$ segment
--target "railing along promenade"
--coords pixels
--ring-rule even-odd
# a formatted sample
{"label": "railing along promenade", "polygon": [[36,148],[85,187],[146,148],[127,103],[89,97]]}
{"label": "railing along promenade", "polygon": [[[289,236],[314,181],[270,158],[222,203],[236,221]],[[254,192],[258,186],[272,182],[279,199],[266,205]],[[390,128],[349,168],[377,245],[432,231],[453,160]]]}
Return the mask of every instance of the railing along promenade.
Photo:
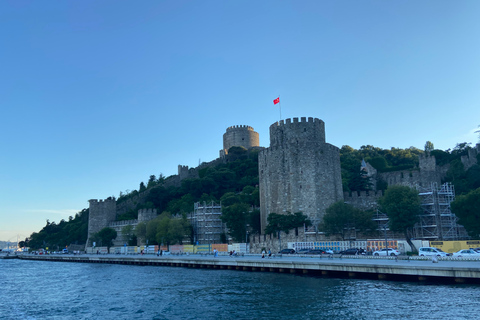
{"label": "railing along promenade", "polygon": [[301,255],[286,255],[261,258],[261,255],[248,255],[231,257],[227,255],[214,256],[210,254],[157,255],[149,254],[142,255],[138,254],[127,255],[113,254],[90,254],[74,255],[70,254],[46,255],[39,255],[23,254],[18,257],[23,260],[95,263],[158,266],[234,270],[287,273],[320,276],[358,278],[386,280],[446,282],[461,283],[475,283],[480,284],[480,260],[468,260],[464,258],[439,258],[437,263],[433,263],[431,259],[423,257],[390,257],[322,255],[307,256]]}

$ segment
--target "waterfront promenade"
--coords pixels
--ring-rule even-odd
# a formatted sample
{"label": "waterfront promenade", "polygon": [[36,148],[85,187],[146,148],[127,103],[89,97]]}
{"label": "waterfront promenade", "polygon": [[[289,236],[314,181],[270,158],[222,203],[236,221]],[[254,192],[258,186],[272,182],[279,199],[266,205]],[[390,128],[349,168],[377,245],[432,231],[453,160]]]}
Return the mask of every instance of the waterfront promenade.
{"label": "waterfront promenade", "polygon": [[222,269],[261,272],[297,273],[306,275],[336,277],[363,278],[385,280],[422,281],[465,283],[480,283],[480,260],[473,261],[446,259],[433,263],[431,259],[401,257],[397,260],[390,257],[336,256],[332,257],[324,256],[306,256],[286,255],[269,258],[263,258],[259,255],[249,255],[234,257],[226,255],[219,256],[194,254],[188,255],[167,255],[159,256],[150,254],[140,255],[118,255],[113,254],[101,255],[94,254],[74,255],[37,255],[25,254],[18,257],[24,260],[73,262],[86,263],[99,263],[114,264],[164,266],[191,268]]}

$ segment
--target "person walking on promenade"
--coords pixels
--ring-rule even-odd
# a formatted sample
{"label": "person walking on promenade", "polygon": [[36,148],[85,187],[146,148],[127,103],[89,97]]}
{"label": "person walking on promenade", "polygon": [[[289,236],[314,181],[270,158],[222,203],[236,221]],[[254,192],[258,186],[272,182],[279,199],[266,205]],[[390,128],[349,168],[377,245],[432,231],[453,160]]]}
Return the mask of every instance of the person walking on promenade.
{"label": "person walking on promenade", "polygon": [[262,250],[262,258],[265,258],[265,250]]}
{"label": "person walking on promenade", "polygon": [[272,258],[271,257],[272,254],[270,249],[268,249],[268,258]]}

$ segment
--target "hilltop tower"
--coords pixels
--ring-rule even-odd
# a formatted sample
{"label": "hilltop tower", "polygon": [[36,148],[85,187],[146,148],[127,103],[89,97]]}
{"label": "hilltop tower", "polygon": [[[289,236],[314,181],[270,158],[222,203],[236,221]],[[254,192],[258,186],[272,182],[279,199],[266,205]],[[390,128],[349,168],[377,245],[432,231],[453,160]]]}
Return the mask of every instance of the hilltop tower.
{"label": "hilltop tower", "polygon": [[319,119],[302,117],[300,121],[296,118],[283,120],[270,125],[270,147],[259,152],[259,173],[261,216],[261,227],[263,231],[267,224],[267,218],[270,213],[282,214],[300,212],[308,216],[315,226],[320,222],[327,208],[335,202],[343,199],[339,148],[325,142],[325,126],[323,121]]}
{"label": "hilltop tower", "polygon": [[115,221],[116,217],[116,199],[111,197],[104,200],[99,200],[95,199],[89,200],[89,211],[88,234],[87,242],[86,246],[91,246],[91,236],[99,231],[104,228],[109,226],[109,223]]}
{"label": "hilltop tower", "polygon": [[248,149],[259,146],[259,133],[255,132],[253,127],[248,126],[244,125],[238,125],[236,126],[232,126],[227,128],[223,136],[223,150],[220,151],[220,157],[224,157],[228,152],[229,149],[234,146],[244,147]]}

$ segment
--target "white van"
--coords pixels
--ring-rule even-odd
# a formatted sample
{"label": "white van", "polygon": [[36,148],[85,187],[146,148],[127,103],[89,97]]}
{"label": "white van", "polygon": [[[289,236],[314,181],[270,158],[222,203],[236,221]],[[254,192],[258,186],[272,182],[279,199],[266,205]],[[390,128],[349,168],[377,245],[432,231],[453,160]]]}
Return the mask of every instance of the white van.
{"label": "white van", "polygon": [[449,254],[444,252],[440,249],[433,247],[423,247],[419,248],[419,256],[433,256],[444,257],[449,256]]}

